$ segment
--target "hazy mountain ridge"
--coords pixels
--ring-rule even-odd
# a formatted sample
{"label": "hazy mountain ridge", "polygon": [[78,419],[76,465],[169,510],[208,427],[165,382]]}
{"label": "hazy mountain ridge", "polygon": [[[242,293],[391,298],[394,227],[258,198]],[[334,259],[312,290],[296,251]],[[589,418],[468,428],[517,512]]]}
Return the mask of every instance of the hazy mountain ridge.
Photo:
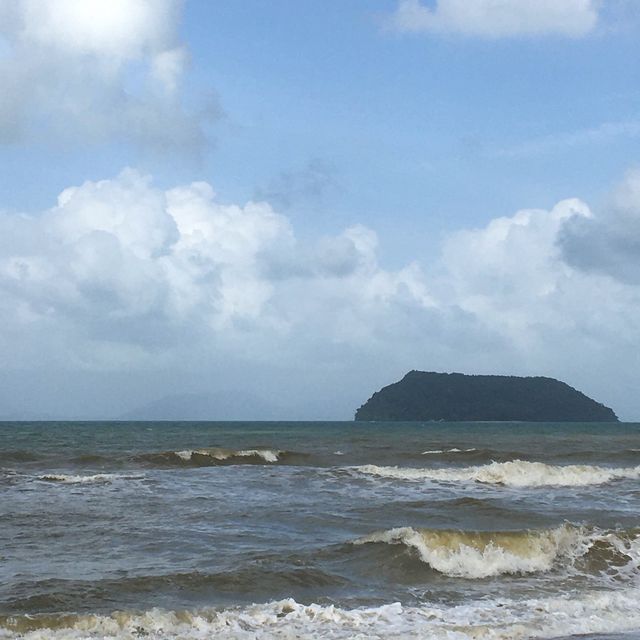
{"label": "hazy mountain ridge", "polygon": [[122,415],[120,419],[127,420],[205,421],[232,420],[276,420],[282,418],[283,410],[278,406],[251,394],[238,391],[227,391],[208,394],[200,393],[186,393],[169,395],[131,410]]}

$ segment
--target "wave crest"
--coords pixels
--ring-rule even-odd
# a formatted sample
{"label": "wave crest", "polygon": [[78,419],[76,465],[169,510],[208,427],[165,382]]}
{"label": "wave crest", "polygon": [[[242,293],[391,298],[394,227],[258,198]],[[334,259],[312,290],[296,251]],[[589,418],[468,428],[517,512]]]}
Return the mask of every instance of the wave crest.
{"label": "wave crest", "polygon": [[241,464],[271,464],[280,462],[286,457],[294,454],[290,452],[266,448],[259,448],[236,450],[219,447],[206,447],[204,448],[190,449],[144,454],[138,457],[141,461],[170,466],[207,466]]}
{"label": "wave crest", "polygon": [[200,457],[209,458],[221,462],[230,460],[236,458],[256,458],[260,459],[264,462],[270,463],[277,462],[282,452],[277,450],[263,449],[235,450],[228,450],[221,448],[202,448],[204,449],[186,450],[172,452],[183,461],[190,461]]}
{"label": "wave crest", "polygon": [[584,486],[601,484],[620,479],[640,479],[640,466],[624,468],[612,468],[588,465],[551,465],[540,462],[532,462],[520,460],[513,460],[506,462],[494,462],[484,465],[459,468],[417,468],[364,465],[353,468],[358,472],[379,477],[406,480],[432,480],[446,482],[476,482],[486,484],[502,485],[519,488],[528,487],[561,486]]}
{"label": "wave crest", "polygon": [[578,636],[593,634],[634,632],[640,627],[639,588],[628,588],[617,591],[595,590],[567,597],[555,596],[523,600],[505,598],[480,600],[453,606],[430,604],[419,606],[403,606],[399,602],[377,606],[348,609],[332,605],[301,604],[292,599],[221,610],[173,611],[154,609],[142,613],[118,612],[109,615],[87,614],[0,616],[0,634],[5,631],[27,640],[46,638],[52,640],[98,638],[121,640],[143,637],[153,640],[215,638],[221,640],[246,640],[258,638],[288,639],[298,638],[344,640],[354,638],[430,638],[434,640],[505,640]]}
{"label": "wave crest", "polygon": [[469,453],[478,451],[476,448],[470,448],[462,449],[455,447],[451,448],[445,449],[426,450],[421,453],[421,455],[451,454],[452,453]]}
{"label": "wave crest", "polygon": [[38,476],[37,479],[46,482],[65,484],[99,484],[110,483],[116,480],[121,480],[142,479],[144,476],[136,476],[117,474],[102,474],[84,475],[62,474],[46,474]]}
{"label": "wave crest", "polygon": [[404,527],[377,532],[354,541],[356,545],[371,543],[402,544],[416,550],[421,560],[437,571],[449,576],[476,579],[506,574],[534,573],[549,571],[560,557],[573,559],[587,554],[594,540],[584,529],[566,524],[555,529],[505,532],[474,532],[443,530],[419,529]]}

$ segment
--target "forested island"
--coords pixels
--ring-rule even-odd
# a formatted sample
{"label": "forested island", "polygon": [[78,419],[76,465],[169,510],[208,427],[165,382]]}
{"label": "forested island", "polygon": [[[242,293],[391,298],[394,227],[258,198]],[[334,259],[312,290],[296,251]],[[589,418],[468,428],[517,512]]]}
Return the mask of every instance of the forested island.
{"label": "forested island", "polygon": [[502,421],[569,422],[617,422],[618,418],[613,410],[599,403],[563,382],[549,377],[524,377],[413,371],[406,374],[402,380],[381,389],[356,411],[355,421]]}

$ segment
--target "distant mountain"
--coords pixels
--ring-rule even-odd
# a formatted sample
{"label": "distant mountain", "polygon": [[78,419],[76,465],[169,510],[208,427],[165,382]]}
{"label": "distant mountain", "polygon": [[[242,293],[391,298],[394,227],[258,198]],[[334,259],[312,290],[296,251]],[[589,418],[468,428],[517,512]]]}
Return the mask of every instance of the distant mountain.
{"label": "distant mountain", "polygon": [[283,411],[278,407],[256,396],[239,391],[231,391],[208,394],[189,393],[166,396],[158,400],[134,409],[121,416],[121,420],[143,420],[194,421],[257,420],[276,420],[282,418]]}
{"label": "distant mountain", "polygon": [[0,422],[37,422],[54,421],[60,419],[50,414],[34,412],[27,410],[20,410],[12,408],[9,409],[5,408],[0,414]]}
{"label": "distant mountain", "polygon": [[619,420],[611,409],[595,401],[561,381],[546,377],[523,377],[411,371],[401,380],[378,391],[356,411],[355,421],[486,421],[615,422]]}

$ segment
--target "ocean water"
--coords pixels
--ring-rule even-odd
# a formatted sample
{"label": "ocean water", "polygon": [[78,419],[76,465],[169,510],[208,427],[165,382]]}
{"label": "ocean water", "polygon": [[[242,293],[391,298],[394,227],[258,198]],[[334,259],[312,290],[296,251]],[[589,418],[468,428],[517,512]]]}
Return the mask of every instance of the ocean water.
{"label": "ocean water", "polygon": [[0,424],[0,638],[114,638],[120,639],[415,638],[469,640],[544,638],[640,638],[640,424],[257,423],[4,423]]}

